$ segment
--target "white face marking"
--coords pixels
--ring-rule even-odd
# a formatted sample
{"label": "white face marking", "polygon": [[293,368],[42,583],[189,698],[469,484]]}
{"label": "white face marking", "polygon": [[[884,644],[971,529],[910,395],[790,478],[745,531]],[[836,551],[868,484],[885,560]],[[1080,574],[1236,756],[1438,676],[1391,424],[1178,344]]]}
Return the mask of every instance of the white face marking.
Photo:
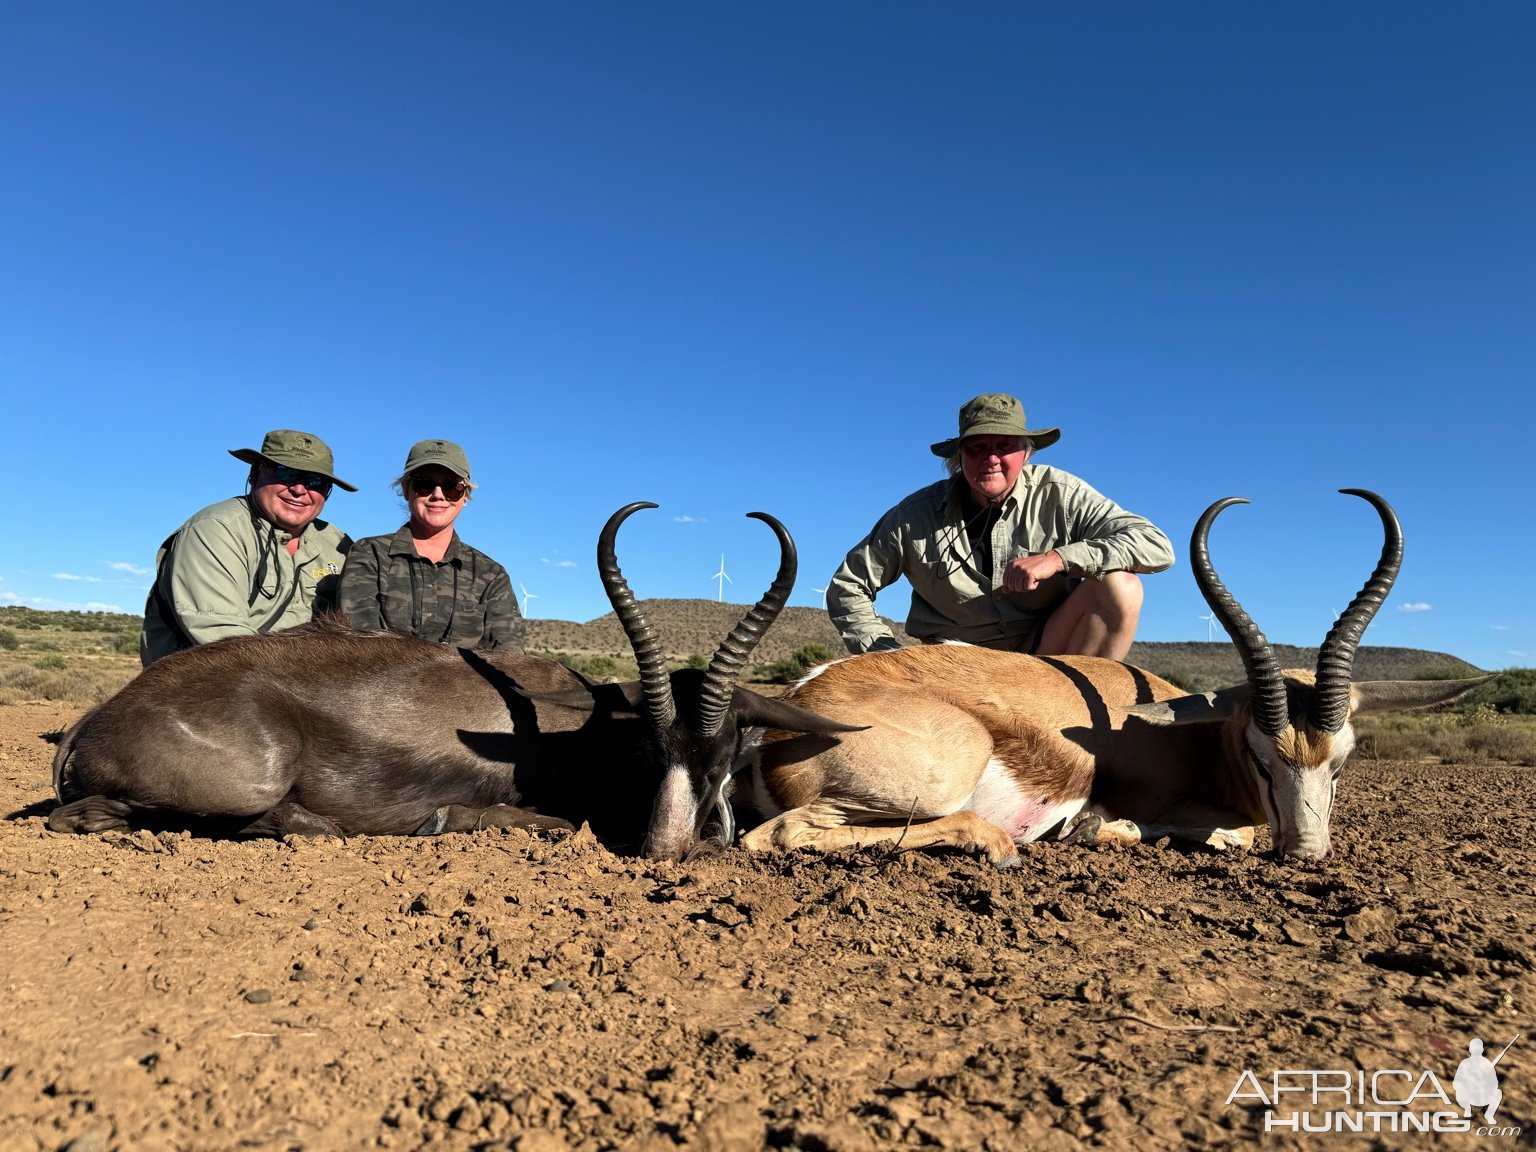
{"label": "white face marking", "polygon": [[1077,813],[1086,803],[1086,797],[1055,800],[1048,797],[1027,794],[1011,771],[996,758],[989,760],[973,793],[962,806],[1001,828],[1017,841],[1035,840],[1055,825]]}
{"label": "white face marking", "polygon": [[692,846],[695,830],[696,802],[688,769],[685,765],[674,763],[667,770],[659,789],[652,816],[648,845],[650,851],[659,855],[677,857]]}

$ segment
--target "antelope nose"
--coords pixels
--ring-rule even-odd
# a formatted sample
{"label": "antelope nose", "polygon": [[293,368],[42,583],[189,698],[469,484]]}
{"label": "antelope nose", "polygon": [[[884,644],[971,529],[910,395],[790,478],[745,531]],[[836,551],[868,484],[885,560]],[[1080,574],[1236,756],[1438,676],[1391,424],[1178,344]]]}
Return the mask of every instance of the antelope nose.
{"label": "antelope nose", "polygon": [[1320,842],[1303,843],[1286,846],[1283,850],[1285,856],[1306,859],[1324,859],[1330,854],[1331,846],[1328,840]]}

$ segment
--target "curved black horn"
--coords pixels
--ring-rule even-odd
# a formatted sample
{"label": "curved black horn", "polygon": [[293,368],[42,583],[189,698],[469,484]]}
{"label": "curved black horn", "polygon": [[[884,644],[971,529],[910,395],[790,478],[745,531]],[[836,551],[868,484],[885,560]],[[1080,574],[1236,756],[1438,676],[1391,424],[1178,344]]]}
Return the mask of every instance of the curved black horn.
{"label": "curved black horn", "polygon": [[1393,585],[1403,560],[1403,536],[1399,521],[1392,507],[1379,495],[1363,489],[1341,489],[1341,493],[1361,497],[1373,505],[1381,519],[1384,531],[1384,544],[1378,564],[1368,581],[1329,631],[1320,649],[1316,665],[1315,690],[1309,707],[1308,718],[1313,727],[1327,733],[1338,733],[1348,716],[1353,662],[1363,634]]}
{"label": "curved black horn", "polygon": [[1217,576],[1209,556],[1208,534],[1216,516],[1229,505],[1250,503],[1245,498],[1229,497],[1212,504],[1199,519],[1191,537],[1190,549],[1193,574],[1203,597],[1231,637],[1244,665],[1249,685],[1252,714],[1261,731],[1272,737],[1280,735],[1290,723],[1285,683],[1268,640]]}
{"label": "curved black horn", "polygon": [[623,576],[616,559],[615,540],[620,525],[636,510],[659,507],[653,502],[633,502],[616,511],[609,519],[601,531],[597,549],[597,563],[603,586],[635,654],[647,709],[653,724],[663,731],[671,726],[676,716],[676,707],[660,641],[654,628],[649,624]]}
{"label": "curved black horn", "polygon": [[772,528],[778,538],[781,549],[781,560],[777,575],[769,589],[760,600],[742,619],[718,648],[705,673],[700,694],[700,735],[709,737],[718,733],[731,703],[734,686],[749,656],[761,640],[764,633],[781,612],[792,589],[797,572],[797,556],[794,543],[785,527],[772,515],[754,511],[748,516],[761,520]]}

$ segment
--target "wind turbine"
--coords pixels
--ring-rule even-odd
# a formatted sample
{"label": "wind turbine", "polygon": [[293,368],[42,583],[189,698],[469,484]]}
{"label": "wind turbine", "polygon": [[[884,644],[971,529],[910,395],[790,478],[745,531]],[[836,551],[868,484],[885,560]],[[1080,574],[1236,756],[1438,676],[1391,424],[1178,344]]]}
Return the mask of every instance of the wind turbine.
{"label": "wind turbine", "polygon": [[1208,625],[1208,643],[1214,640],[1214,625],[1217,619],[1214,612],[1207,615],[1198,617],[1198,618],[1206,621]]}
{"label": "wind turbine", "polygon": [[827,610],[827,596],[828,588],[813,588],[812,590],[815,592],[821,593],[823,597],[823,609]]}
{"label": "wind turbine", "polygon": [[716,578],[719,585],[718,601],[723,603],[723,584],[726,582],[731,582],[730,577],[726,574],[723,554],[721,554],[720,569],[712,578]]}
{"label": "wind turbine", "polygon": [[538,594],[531,593],[527,590],[526,585],[519,584],[523,594],[522,611],[525,618],[531,618],[531,614],[528,609],[528,602],[534,598],[538,598]]}

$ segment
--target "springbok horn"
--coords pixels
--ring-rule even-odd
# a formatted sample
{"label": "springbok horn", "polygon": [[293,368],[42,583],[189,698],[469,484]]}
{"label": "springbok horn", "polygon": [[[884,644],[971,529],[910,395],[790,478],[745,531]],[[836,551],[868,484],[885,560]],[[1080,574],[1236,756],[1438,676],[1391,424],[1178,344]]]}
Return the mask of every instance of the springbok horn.
{"label": "springbok horn", "polygon": [[615,540],[620,525],[638,509],[659,507],[652,502],[634,502],[616,511],[609,519],[600,533],[597,551],[598,569],[604,588],[635,654],[647,710],[653,724],[660,732],[670,728],[676,718],[676,707],[660,641],[655,629],[649,624],[623,576],[616,559]]}
{"label": "springbok horn", "polygon": [[742,619],[718,648],[705,673],[700,691],[700,735],[707,738],[719,733],[731,702],[734,686],[749,656],[761,640],[764,633],[781,612],[792,589],[797,571],[797,556],[795,546],[788,532],[777,519],[767,513],[753,512],[748,516],[761,520],[772,528],[778,538],[781,549],[781,562],[775,580],[762,598]]}
{"label": "springbok horn", "polygon": [[1363,489],[1341,489],[1340,493],[1358,496],[1372,504],[1380,516],[1384,531],[1384,544],[1377,567],[1365,585],[1331,628],[1320,649],[1316,665],[1315,690],[1308,710],[1308,721],[1321,732],[1337,733],[1348,718],[1353,662],[1363,634],[1393,585],[1403,560],[1403,537],[1400,524],[1392,507],[1379,495]]}
{"label": "springbok horn", "polygon": [[1272,737],[1280,735],[1290,725],[1286,686],[1269,642],[1217,576],[1209,556],[1208,534],[1216,516],[1229,505],[1250,503],[1245,498],[1229,497],[1212,504],[1200,518],[1192,534],[1190,547],[1193,575],[1204,598],[1231,637],[1244,665],[1250,689],[1250,704],[1253,716],[1261,731]]}

